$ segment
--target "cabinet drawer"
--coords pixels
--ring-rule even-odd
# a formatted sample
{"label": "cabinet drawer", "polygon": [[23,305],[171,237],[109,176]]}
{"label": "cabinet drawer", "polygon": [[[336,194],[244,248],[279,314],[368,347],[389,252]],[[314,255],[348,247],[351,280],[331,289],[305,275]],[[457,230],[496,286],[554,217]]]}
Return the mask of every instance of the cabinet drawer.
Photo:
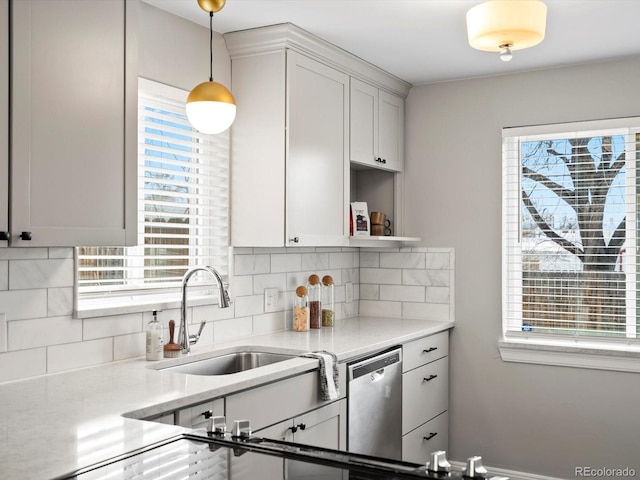
{"label": "cabinet drawer", "polygon": [[[226,414],[228,425],[233,425],[234,420],[247,419],[251,422],[252,430],[256,430],[296,416],[328,403],[320,400],[320,394],[318,372],[314,371],[269,384],[226,397]],[[342,398],[346,389],[346,368],[344,364],[339,366],[340,376],[340,391]]]}
{"label": "cabinet drawer", "polygon": [[448,330],[440,333],[419,339],[403,345],[403,373],[433,361],[448,355],[448,345],[449,335]]}
{"label": "cabinet drawer", "polygon": [[405,434],[448,409],[448,356],[403,374],[402,379],[403,410],[402,417],[402,433]]}
{"label": "cabinet drawer", "polygon": [[448,451],[448,412],[444,412],[406,435],[402,438],[402,460],[404,461],[424,464],[429,458],[429,453],[440,450]]}

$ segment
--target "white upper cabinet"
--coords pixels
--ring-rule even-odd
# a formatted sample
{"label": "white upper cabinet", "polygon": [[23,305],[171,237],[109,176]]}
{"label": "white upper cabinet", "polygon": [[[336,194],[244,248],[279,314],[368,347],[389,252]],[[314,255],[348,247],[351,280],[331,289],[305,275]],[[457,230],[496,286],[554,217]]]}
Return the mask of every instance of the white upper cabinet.
{"label": "white upper cabinet", "polygon": [[8,200],[9,196],[8,181],[9,170],[8,163],[9,146],[8,145],[8,135],[9,127],[8,123],[9,111],[9,16],[9,4],[8,0],[0,0],[0,247],[4,247],[8,244],[7,240],[9,232],[8,217]]}
{"label": "white upper cabinet", "polygon": [[393,95],[378,88],[355,78],[351,78],[350,99],[350,160],[356,163],[394,171],[401,171],[403,166],[404,118],[404,99],[397,95]]}
{"label": "white upper cabinet", "polygon": [[[404,119],[403,100],[411,85],[290,24],[283,24],[224,34],[224,38],[231,57],[233,93],[237,104],[237,115],[232,129],[231,152],[231,245],[239,247],[321,246],[349,246],[349,204],[353,202],[350,151],[358,151],[359,158],[372,159],[375,152],[384,151],[388,158],[386,166],[368,162],[383,169],[384,174],[394,174],[401,169]],[[360,83],[375,90],[375,102],[359,91],[353,91],[354,76],[368,80]],[[388,201],[390,208],[399,210],[400,189],[392,187]],[[394,131],[380,135],[379,125]],[[396,92],[398,99],[388,100],[389,92]],[[353,103],[361,107],[354,112]]]}
{"label": "white upper cabinet", "polygon": [[137,127],[137,87],[136,0],[111,0],[106,2],[63,0],[21,0],[12,2],[11,127],[11,245],[26,246],[128,245],[136,243]]}

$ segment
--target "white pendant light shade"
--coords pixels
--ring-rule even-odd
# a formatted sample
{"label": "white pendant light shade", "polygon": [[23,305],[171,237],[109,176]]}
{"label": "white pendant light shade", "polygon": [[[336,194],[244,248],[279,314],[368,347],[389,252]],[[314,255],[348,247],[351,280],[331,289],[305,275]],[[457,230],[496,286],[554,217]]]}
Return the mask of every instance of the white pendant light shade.
{"label": "white pendant light shade", "polygon": [[470,9],[467,13],[467,30],[469,43],[473,48],[484,51],[499,52],[506,46],[513,51],[531,47],[541,42],[545,38],[547,6],[541,0],[489,0]]}
{"label": "white pendant light shade", "polygon": [[207,134],[218,134],[223,132],[229,128],[235,119],[236,113],[236,107],[234,98],[230,91],[220,83],[210,81],[206,81],[196,86],[190,93],[187,98],[186,111],[188,119],[192,126],[202,133]]}

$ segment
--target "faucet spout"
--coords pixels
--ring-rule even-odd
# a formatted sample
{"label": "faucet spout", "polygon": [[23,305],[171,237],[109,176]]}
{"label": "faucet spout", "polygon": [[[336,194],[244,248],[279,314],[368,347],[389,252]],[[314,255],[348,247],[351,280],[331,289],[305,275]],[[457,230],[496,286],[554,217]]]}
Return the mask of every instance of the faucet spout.
{"label": "faucet spout", "polygon": [[182,279],[181,292],[181,305],[180,320],[178,342],[180,344],[182,354],[186,354],[190,352],[190,346],[198,341],[201,332],[204,325],[201,325],[200,330],[197,335],[189,335],[188,332],[186,317],[187,303],[187,288],[190,278],[196,273],[200,271],[208,272],[215,280],[217,284],[219,292],[219,300],[218,304],[219,308],[229,308],[230,302],[228,292],[224,286],[222,278],[218,272],[211,266],[200,266],[192,268],[186,272]]}

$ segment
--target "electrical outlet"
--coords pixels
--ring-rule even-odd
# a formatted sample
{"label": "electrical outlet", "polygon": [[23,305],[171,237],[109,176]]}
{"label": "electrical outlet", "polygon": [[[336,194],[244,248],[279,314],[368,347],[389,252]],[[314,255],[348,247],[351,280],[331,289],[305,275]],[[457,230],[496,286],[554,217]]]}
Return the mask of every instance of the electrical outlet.
{"label": "electrical outlet", "polygon": [[6,352],[7,350],[7,334],[6,315],[4,314],[0,314],[0,352]]}
{"label": "electrical outlet", "polygon": [[348,302],[353,302],[353,284],[350,282],[346,282],[345,285],[345,302],[350,303]]}
{"label": "electrical outlet", "polygon": [[277,311],[278,307],[278,293],[279,293],[277,288],[265,288],[264,293],[264,312],[266,313],[273,312]]}

